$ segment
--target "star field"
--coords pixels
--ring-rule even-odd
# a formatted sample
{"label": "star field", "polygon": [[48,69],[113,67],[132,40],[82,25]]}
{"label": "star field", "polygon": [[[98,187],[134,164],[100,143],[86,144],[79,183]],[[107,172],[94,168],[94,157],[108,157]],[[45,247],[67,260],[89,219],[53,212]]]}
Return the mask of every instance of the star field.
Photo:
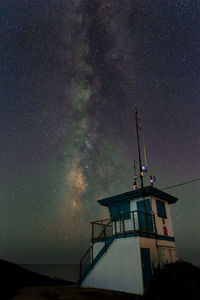
{"label": "star field", "polygon": [[[0,158],[0,214],[1,258],[21,263],[62,263],[77,262],[89,243],[90,233],[90,221],[103,218],[108,214],[96,203],[98,199],[131,190],[133,173],[133,160],[138,158],[137,152],[134,111],[135,103],[142,117],[142,139],[146,145],[150,173],[157,177],[156,187],[160,188],[199,177],[200,117],[199,90],[200,2],[195,0],[190,1],[130,0],[121,1],[97,0],[46,0],[36,1],[20,0],[8,1],[2,0],[0,6]],[[199,198],[199,182],[167,191],[176,197],[180,200],[171,208],[179,257],[200,265],[197,243],[199,236],[198,222],[200,213]]]}

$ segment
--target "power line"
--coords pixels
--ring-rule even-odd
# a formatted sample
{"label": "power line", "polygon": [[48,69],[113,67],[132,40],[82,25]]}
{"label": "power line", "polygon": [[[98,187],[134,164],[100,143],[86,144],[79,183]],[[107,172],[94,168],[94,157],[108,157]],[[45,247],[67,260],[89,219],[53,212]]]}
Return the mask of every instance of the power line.
{"label": "power line", "polygon": [[162,190],[164,190],[176,187],[183,185],[185,185],[193,182],[198,181],[200,180],[200,178],[198,178],[185,182],[181,183],[171,186],[161,189]]}

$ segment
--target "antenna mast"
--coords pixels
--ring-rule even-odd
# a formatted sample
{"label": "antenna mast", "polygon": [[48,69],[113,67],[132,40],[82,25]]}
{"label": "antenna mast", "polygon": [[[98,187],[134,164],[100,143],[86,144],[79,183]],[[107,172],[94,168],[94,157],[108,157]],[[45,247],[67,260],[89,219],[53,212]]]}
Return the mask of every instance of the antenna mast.
{"label": "antenna mast", "polygon": [[137,106],[135,104],[135,113],[136,125],[137,141],[138,148],[139,162],[140,175],[141,185],[142,191],[144,187],[143,180],[143,174],[142,167],[141,158],[140,145],[139,134],[139,130],[137,129],[141,129],[141,126],[138,121],[142,120],[141,119],[141,118],[138,114],[137,110]]}
{"label": "antenna mast", "polygon": [[[140,173],[141,185],[142,196],[143,198],[144,204],[145,220],[146,228],[148,228],[148,218],[146,213],[147,211],[146,202],[144,192],[143,174],[143,172],[141,160],[140,144],[139,135],[139,130],[137,129],[141,129],[141,126],[138,121],[142,120],[141,119],[141,118],[138,114],[137,110],[137,106],[135,104],[135,113],[136,125],[137,141],[138,148],[139,162]],[[145,158],[146,160],[146,157]]]}

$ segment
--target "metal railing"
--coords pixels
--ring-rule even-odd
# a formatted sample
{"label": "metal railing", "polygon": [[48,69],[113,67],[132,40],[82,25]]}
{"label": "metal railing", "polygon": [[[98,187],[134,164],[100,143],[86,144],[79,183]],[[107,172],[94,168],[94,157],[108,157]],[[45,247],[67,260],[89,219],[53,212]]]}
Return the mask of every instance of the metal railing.
{"label": "metal railing", "polygon": [[[106,236],[109,237],[107,236],[112,236],[113,232],[112,224],[111,219],[102,219],[104,220],[100,220],[91,222],[92,228],[92,237],[91,235],[92,241],[95,237],[96,239],[99,235],[103,234],[105,228],[106,226]],[[108,224],[109,222],[109,226]]]}
{"label": "metal railing", "polygon": [[114,231],[113,229],[113,234],[133,232],[156,233],[155,215],[149,213],[136,210],[137,211],[133,211],[121,214],[118,216],[113,218],[113,225]]}
{"label": "metal railing", "polygon": [[151,233],[156,233],[155,218],[156,217],[152,214],[136,210],[137,211],[133,211],[121,214],[117,216],[112,219],[112,222],[109,223],[109,228],[107,225],[108,221],[111,221],[111,219],[98,220],[98,221],[91,222],[92,226],[92,237],[91,235],[92,240],[97,239],[100,237],[103,232],[105,226],[107,227],[106,232],[106,237],[111,236],[114,234],[116,234],[124,232],[135,231]]}

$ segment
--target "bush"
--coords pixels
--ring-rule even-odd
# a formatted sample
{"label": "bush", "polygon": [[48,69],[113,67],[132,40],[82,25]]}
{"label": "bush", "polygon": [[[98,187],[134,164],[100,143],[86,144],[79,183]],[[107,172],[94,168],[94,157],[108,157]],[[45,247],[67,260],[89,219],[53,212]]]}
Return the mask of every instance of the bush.
{"label": "bush", "polygon": [[184,262],[177,262],[175,263],[167,264],[161,269],[158,268],[155,272],[149,284],[148,288],[145,292],[144,297],[146,299],[155,299],[153,300],[162,299],[162,300],[169,299],[179,299],[200,300],[200,268],[192,265],[192,264]]}

